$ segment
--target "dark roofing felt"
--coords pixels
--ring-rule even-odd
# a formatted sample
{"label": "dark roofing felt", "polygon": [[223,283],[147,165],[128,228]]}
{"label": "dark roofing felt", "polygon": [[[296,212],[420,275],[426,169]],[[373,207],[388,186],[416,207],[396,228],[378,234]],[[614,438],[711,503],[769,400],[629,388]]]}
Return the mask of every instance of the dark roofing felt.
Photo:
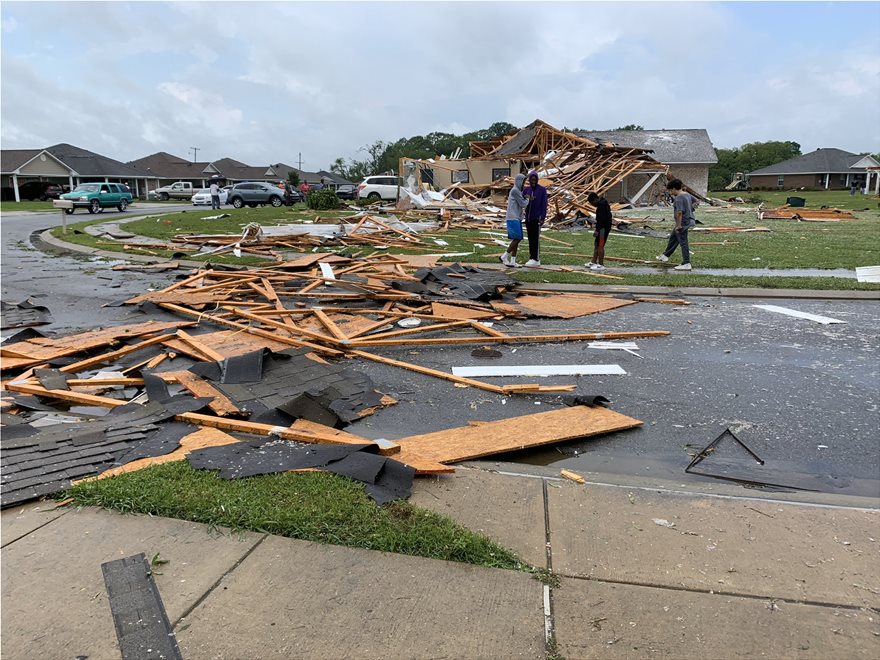
{"label": "dark roofing felt", "polygon": [[750,172],[750,175],[775,175],[839,173],[849,173],[852,165],[861,160],[864,156],[834,148],[821,148],[812,152],[772,165]]}
{"label": "dark roofing felt", "polygon": [[651,155],[657,160],[666,164],[707,163],[717,163],[717,157],[706,129],[671,129],[634,131],[625,130],[615,131],[578,131],[577,135],[603,143],[611,142],[621,147],[646,149],[655,152]]}

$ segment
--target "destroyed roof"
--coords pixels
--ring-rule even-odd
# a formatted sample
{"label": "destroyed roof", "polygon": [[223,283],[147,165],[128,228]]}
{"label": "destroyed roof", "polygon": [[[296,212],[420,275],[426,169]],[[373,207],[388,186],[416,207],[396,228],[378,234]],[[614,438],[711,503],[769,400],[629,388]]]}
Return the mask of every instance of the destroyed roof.
{"label": "destroyed roof", "polygon": [[643,149],[653,151],[654,158],[666,164],[705,163],[713,164],[717,162],[717,156],[706,129],[671,129],[634,131],[627,130],[607,131],[577,131],[577,135],[603,143],[611,142],[618,146]]}
{"label": "destroyed roof", "polygon": [[9,150],[5,149],[0,152],[0,171],[5,174],[14,172],[19,168],[38,155],[43,149],[15,149]]}
{"label": "destroyed roof", "polygon": [[346,179],[334,173],[327,171],[321,170],[317,172],[318,177],[323,177],[329,179],[336,184],[345,184],[354,185],[355,182]]}
{"label": "destroyed roof", "polygon": [[818,174],[835,173],[850,173],[854,165],[864,158],[864,156],[834,148],[821,148],[812,152],[772,165],[750,172],[750,175]]}
{"label": "destroyed roof", "polygon": [[507,138],[498,146],[487,153],[493,157],[508,157],[526,154],[542,155],[548,149],[559,148],[560,140],[566,143],[564,147],[570,147],[576,145],[582,147],[593,147],[597,144],[590,140],[565,131],[561,131],[543,121],[537,119],[530,124]]}
{"label": "destroyed roof", "polygon": [[44,149],[80,176],[96,176],[142,178],[146,178],[148,174],[132,166],[102,155],[65,143],[60,143]]}
{"label": "destroyed roof", "polygon": [[157,178],[178,179],[203,179],[210,176],[210,172],[205,171],[209,164],[208,162],[193,162],[166,152],[158,152],[148,156],[128,162],[129,165]]}

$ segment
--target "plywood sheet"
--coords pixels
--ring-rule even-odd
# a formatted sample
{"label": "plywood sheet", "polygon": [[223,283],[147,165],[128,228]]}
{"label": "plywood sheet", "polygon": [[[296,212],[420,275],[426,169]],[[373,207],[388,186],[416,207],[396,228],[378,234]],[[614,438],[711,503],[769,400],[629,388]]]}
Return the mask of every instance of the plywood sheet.
{"label": "plywood sheet", "polygon": [[401,450],[393,458],[407,463],[426,460],[446,464],[543,445],[567,441],[641,426],[641,421],[605,408],[581,406],[574,406],[557,410],[501,420],[476,426],[467,426],[421,435],[398,439]]}
{"label": "plywood sheet", "polygon": [[[281,351],[291,347],[287,344],[272,340],[267,338],[238,331],[226,330],[197,335],[199,341],[227,358],[240,355],[264,348],[268,348],[274,351]],[[164,344],[171,349],[201,360],[203,356],[179,339],[173,339]]]}
{"label": "plywood sheet", "polygon": [[601,312],[633,304],[637,301],[617,299],[601,296],[586,294],[560,294],[548,296],[519,296],[516,300],[520,307],[529,315],[568,319]]}
{"label": "plywood sheet", "polygon": [[157,322],[150,322],[118,326],[55,338],[39,337],[3,346],[4,350],[32,357],[34,359],[9,357],[0,358],[0,366],[2,370],[24,368],[52,358],[73,355],[103,347],[125,338],[136,337],[182,327],[194,325],[191,321]]}

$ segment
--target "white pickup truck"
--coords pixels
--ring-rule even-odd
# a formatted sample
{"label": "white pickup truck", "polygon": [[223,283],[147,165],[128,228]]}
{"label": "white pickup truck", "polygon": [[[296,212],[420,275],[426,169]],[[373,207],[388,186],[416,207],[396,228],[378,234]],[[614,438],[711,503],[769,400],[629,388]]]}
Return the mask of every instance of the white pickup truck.
{"label": "white pickup truck", "polygon": [[192,183],[180,181],[167,186],[160,187],[155,190],[150,192],[150,196],[164,201],[173,198],[190,200],[194,193],[198,191],[201,187],[194,187]]}

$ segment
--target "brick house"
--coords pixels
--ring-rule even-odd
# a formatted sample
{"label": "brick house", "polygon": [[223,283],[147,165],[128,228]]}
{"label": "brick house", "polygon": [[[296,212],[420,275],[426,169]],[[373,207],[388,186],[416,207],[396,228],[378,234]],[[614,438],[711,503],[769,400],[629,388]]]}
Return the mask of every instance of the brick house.
{"label": "brick house", "polygon": [[877,160],[869,155],[861,155],[834,148],[820,148],[810,153],[759,169],[749,173],[748,182],[751,189],[848,190],[854,186],[866,193],[870,192],[873,184],[875,194],[880,188],[880,177],[876,170],[880,165]]}
{"label": "brick house", "polygon": [[[652,151],[652,156],[661,163],[670,166],[670,178],[679,178],[685,184],[702,195],[706,195],[708,190],[709,167],[717,162],[717,156],[706,129],[665,129],[656,130],[577,131],[578,135],[602,143],[610,142],[619,147],[639,148]],[[628,177],[605,196],[609,199],[624,200],[628,199],[643,187],[650,177],[646,174],[638,173]]]}

